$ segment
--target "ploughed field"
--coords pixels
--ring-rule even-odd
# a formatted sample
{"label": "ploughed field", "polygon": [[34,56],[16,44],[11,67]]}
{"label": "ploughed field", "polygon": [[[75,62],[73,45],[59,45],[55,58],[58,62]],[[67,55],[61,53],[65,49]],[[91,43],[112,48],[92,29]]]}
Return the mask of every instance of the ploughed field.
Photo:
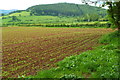
{"label": "ploughed field", "polygon": [[84,51],[91,50],[93,46],[94,47],[98,46],[98,39],[104,34],[112,31],[111,29],[97,28],[50,28],[32,27],[6,27],[2,28],[2,47],[3,53],[2,58],[3,56],[2,63],[2,76],[8,78],[8,77],[15,78],[22,75],[26,75],[26,76],[30,75],[34,75],[40,70],[44,69],[48,69],[52,67],[55,67],[54,63],[60,61],[66,57],[72,55],[76,55],[81,53]]}

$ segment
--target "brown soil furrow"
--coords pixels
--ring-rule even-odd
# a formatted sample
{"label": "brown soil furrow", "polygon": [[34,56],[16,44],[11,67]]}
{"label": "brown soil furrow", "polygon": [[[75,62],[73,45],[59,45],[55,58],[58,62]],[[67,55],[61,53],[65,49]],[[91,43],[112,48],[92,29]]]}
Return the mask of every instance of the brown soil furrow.
{"label": "brown soil furrow", "polygon": [[[37,52],[39,52],[41,50],[39,49]],[[36,52],[35,49],[34,52]],[[50,52],[49,50],[48,52]],[[70,42],[70,44],[71,44],[71,43]],[[53,48],[52,49],[53,51]],[[14,56],[15,56],[15,55],[14,54]]]}
{"label": "brown soil furrow", "polygon": [[[3,62],[2,68],[3,66],[3,72],[5,71],[9,73],[10,74],[3,75],[3,77],[18,77],[18,75],[22,75],[24,74],[29,75],[33,75],[41,69],[48,69],[51,67],[55,67],[54,63],[55,63],[62,60],[67,56],[79,54],[87,50],[91,50],[93,46],[94,47],[98,45],[99,45],[96,41],[101,35],[111,31],[112,30],[106,29],[96,29],[90,28],[92,29],[86,28],[87,29],[77,28],[57,28],[59,29],[53,28],[41,28],[43,29],[37,28],[14,28],[10,27],[12,28],[5,28],[3,29],[8,29],[8,31],[4,31],[3,38]],[[7,37],[4,37],[9,34],[11,34]],[[9,29],[13,29],[14,30],[9,30]],[[14,33],[15,30],[16,36]],[[17,42],[14,42],[15,41]],[[52,59],[54,60],[51,60]]]}
{"label": "brown soil furrow", "polygon": [[[60,59],[58,58],[56,62],[64,58],[66,56],[62,57],[62,55]],[[47,62],[49,62],[48,60]],[[34,64],[33,62],[32,64]],[[18,70],[17,72],[19,72]],[[60,56],[60,55],[59,54],[59,56]],[[57,59],[57,56],[56,57]],[[43,62],[44,62],[44,61],[43,60]],[[38,63],[37,64],[38,66]]]}

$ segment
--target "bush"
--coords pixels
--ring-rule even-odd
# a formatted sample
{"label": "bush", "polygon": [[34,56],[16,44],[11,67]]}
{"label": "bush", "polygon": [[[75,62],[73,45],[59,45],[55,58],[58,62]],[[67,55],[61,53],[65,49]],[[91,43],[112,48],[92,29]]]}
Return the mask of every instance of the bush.
{"label": "bush", "polygon": [[102,36],[102,38],[98,41],[101,43],[113,43],[117,45],[119,42],[118,42],[120,38],[120,33],[117,31],[115,31],[115,32],[107,34],[107,35]]}

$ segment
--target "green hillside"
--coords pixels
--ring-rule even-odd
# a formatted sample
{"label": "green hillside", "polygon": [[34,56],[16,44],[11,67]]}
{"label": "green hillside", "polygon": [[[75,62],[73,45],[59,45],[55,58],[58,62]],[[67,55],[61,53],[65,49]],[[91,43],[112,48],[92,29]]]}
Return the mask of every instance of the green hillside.
{"label": "green hillside", "polygon": [[38,15],[36,16],[45,15],[59,16],[63,15],[61,16],[78,16],[90,14],[95,14],[103,16],[106,14],[106,10],[101,8],[91,6],[87,5],[76,4],[70,3],[56,3],[58,4],[53,4],[39,5],[33,6],[28,8],[27,11],[31,12],[31,15]]}
{"label": "green hillside", "polygon": [[[53,27],[77,27],[88,26],[92,26],[96,27],[97,26],[101,27],[102,26],[106,26],[107,24],[107,19],[105,18],[106,14],[106,10],[98,7],[86,5],[81,5],[69,3],[56,3],[58,4],[54,4],[38,5],[34,6],[27,8],[29,9],[24,10],[20,10],[14,11],[8,14],[9,15],[2,16],[2,20],[3,26],[15,25],[20,26],[36,26]],[[109,28],[109,25],[108,26]]]}

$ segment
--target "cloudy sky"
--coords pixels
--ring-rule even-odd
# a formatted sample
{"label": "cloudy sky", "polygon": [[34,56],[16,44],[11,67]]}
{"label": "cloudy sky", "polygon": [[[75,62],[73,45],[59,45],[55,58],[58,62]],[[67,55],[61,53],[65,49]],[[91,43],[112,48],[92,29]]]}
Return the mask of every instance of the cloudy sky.
{"label": "cloudy sky", "polygon": [[54,3],[65,2],[72,3],[81,4],[81,0],[1,0],[0,3],[0,9],[6,9],[4,10],[15,9],[22,10],[26,9],[31,6],[41,4],[50,4]]}

